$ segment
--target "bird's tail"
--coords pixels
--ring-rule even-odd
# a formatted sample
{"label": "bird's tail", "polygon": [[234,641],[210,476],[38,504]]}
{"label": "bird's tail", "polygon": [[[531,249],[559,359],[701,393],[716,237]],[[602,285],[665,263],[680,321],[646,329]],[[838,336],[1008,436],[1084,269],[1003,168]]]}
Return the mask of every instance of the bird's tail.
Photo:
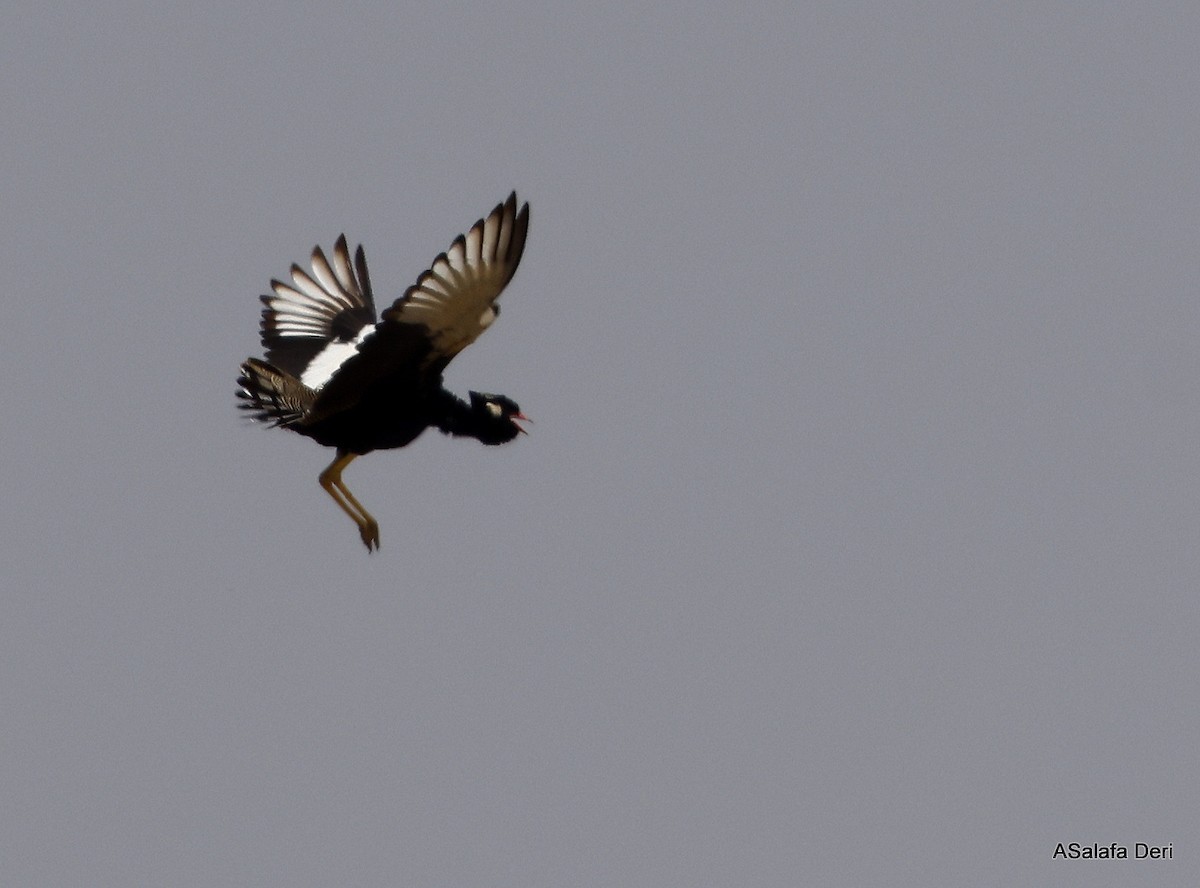
{"label": "bird's tail", "polygon": [[317,394],[294,377],[261,360],[249,358],[241,366],[242,375],[236,380],[241,389],[236,393],[242,401],[238,408],[248,411],[251,418],[274,426],[295,424],[303,420]]}

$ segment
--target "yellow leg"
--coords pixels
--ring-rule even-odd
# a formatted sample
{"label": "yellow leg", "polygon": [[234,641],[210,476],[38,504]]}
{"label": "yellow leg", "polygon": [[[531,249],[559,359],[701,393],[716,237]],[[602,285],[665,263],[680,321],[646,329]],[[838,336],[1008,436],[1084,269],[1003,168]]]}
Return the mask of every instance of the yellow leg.
{"label": "yellow leg", "polygon": [[341,480],[342,471],[357,455],[339,450],[335,459],[319,476],[319,481],[322,487],[338,505],[358,526],[361,538],[369,552],[380,547],[378,523],[352,495]]}

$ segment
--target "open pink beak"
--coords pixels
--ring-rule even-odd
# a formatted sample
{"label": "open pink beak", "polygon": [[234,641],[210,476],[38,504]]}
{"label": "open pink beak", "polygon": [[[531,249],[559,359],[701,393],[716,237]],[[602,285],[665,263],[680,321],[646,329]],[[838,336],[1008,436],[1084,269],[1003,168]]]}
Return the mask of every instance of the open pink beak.
{"label": "open pink beak", "polygon": [[529,434],[526,430],[519,425],[516,421],[519,420],[531,423],[534,421],[522,413],[518,412],[510,417],[511,420],[521,434]]}

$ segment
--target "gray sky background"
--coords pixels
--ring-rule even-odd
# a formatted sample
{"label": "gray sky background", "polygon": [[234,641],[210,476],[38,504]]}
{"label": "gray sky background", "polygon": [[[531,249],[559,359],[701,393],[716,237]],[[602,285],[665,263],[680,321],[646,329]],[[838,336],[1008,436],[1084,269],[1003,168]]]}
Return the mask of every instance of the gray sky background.
{"label": "gray sky background", "polygon": [[[0,330],[0,570],[0,882],[6,885],[538,886],[1195,885],[1199,877],[1200,571],[1198,188],[1200,10],[1193,4],[924,3],[622,4],[584,10],[553,3],[382,5],[16,3],[0,33],[0,258],[7,293]],[[371,558],[316,480],[333,453],[297,436],[240,423],[233,394],[238,362],[258,352],[258,294],[339,231],[365,243],[379,300],[396,297],[452,238],[514,189],[533,206],[530,239],[498,324],[449,368],[447,386],[506,392],[537,420],[530,436],[500,450],[438,436],[355,462],[345,479],[382,524],[382,551]],[[1172,861],[1053,861],[1056,842],[1174,844]]]}

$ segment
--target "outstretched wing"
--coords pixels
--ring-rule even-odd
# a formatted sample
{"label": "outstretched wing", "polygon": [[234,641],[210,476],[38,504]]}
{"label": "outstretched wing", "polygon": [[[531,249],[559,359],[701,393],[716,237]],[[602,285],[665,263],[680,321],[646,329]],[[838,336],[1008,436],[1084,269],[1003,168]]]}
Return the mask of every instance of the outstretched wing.
{"label": "outstretched wing", "polygon": [[497,299],[516,271],[523,253],[529,222],[528,203],[516,210],[516,196],[514,191],[509,198],[452,243],[396,302],[382,313],[383,325],[396,323],[421,325],[426,329],[430,344],[429,362],[441,368],[463,349],[476,340],[498,315]]}
{"label": "outstretched wing", "polygon": [[291,285],[274,279],[271,283],[273,294],[260,297],[266,307],[262,311],[261,334],[267,362],[299,379],[310,388],[318,390],[355,351],[359,341],[373,329],[376,316],[363,247],[359,246],[352,266],[344,233],[335,243],[332,264],[319,247],[314,247],[311,258],[312,275],[297,265],[291,267]]}
{"label": "outstretched wing", "polygon": [[[349,344],[353,351],[323,383],[312,415],[327,416],[354,405],[368,385],[385,377],[411,373],[413,383],[439,375],[451,358],[476,339],[497,318],[496,300],[515,273],[523,252],[529,221],[528,203],[517,212],[515,192],[449,246],[401,297],[383,311],[381,322]],[[304,378],[305,383],[316,388],[315,379]]]}

